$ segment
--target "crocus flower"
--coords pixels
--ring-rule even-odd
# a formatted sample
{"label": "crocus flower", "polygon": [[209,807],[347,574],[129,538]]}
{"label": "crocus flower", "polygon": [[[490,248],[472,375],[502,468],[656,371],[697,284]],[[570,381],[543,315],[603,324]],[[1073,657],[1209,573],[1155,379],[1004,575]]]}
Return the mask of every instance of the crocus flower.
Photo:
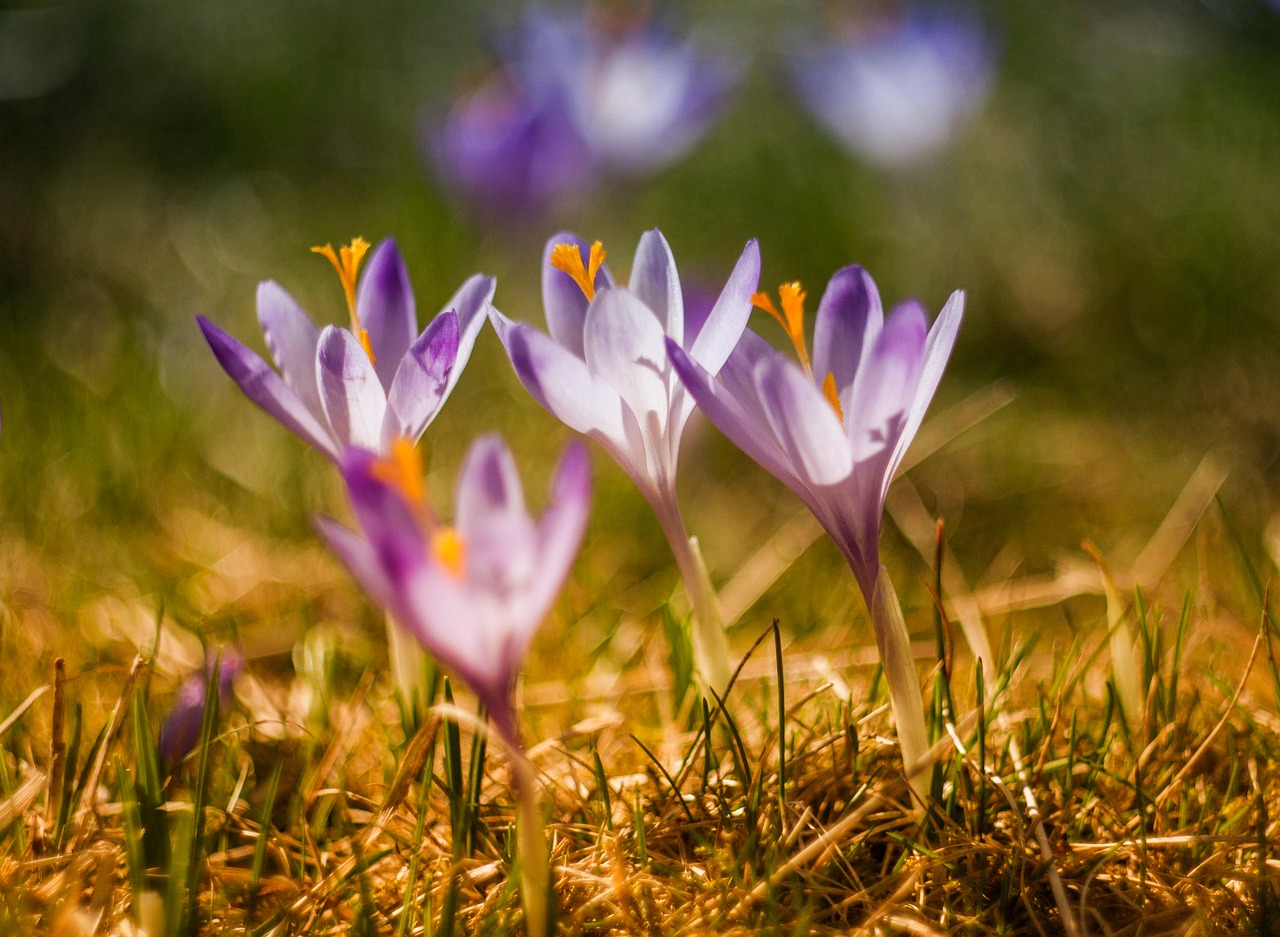
{"label": "crocus flower", "polygon": [[442,127],[430,130],[426,143],[444,180],[478,207],[508,217],[512,215],[537,215],[559,201],[590,188],[595,179],[594,163],[564,104],[557,96],[532,91],[509,69],[501,69],[456,101]]}
{"label": "crocus flower", "polygon": [[634,174],[654,171],[680,158],[706,131],[719,112],[737,78],[738,67],[726,60],[702,52],[693,38],[678,40],[662,29],[626,13],[608,17],[596,10],[570,17],[556,17],[536,7],[526,16],[521,61],[526,83],[541,94],[561,100],[596,162],[606,170]]}
{"label": "crocus flower", "polygon": [[551,503],[536,521],[527,511],[514,460],[498,436],[477,439],[469,451],[457,484],[454,527],[445,526],[432,516],[424,500],[421,474],[411,446],[399,445],[387,458],[353,447],[343,457],[342,470],[363,538],[324,518],[320,530],[368,593],[441,662],[468,685],[487,708],[497,730],[510,745],[520,747],[511,690],[532,634],[544,617],[570,569],[585,528],[589,499],[589,468],[584,447],[572,445],[562,459],[551,487]]}
{"label": "crocus flower", "polygon": [[325,326],[321,331],[287,292],[272,280],[261,283],[257,295],[258,317],[278,372],[252,351],[204,317],[197,316],[198,324],[220,364],[252,401],[309,444],[336,461],[349,445],[386,452],[395,438],[418,439],[437,414],[459,378],[484,319],[482,312],[496,288],[492,278],[476,274],[463,283],[439,315],[418,335],[414,296],[401,255],[391,239],[380,243],[362,276],[357,275],[368,244],[359,237],[337,253],[330,246],[312,249],[326,257],[340,274],[352,327]]}
{"label": "crocus flower", "polygon": [[873,628],[888,680],[906,764],[915,766],[927,748],[918,679],[897,598],[879,560],[879,536],[887,491],[938,385],[951,352],[962,317],[963,293],[953,293],[930,329],[924,309],[916,300],[902,303],[885,319],[876,285],[864,269],[853,265],[837,272],[830,281],[816,314],[811,356],[806,346],[803,319],[804,293],[796,282],[779,289],[780,309],[768,296],[756,295],[756,302],[780,322],[796,349],[799,365],[747,330],[717,378],[675,341],[667,341],[667,351],[677,372],[706,415],[739,447],[796,493],[825,528],[849,564],[872,615]]}
{"label": "crocus flower", "polygon": [[802,102],[812,114],[851,153],[889,167],[917,162],[940,149],[975,113],[988,93],[994,66],[994,50],[984,26],[974,13],[940,8],[911,9],[895,18],[881,18],[857,24],[848,34],[833,41],[811,40],[802,44],[794,57],[793,78]]}
{"label": "crocus flower", "polygon": [[529,641],[559,590],[577,553],[587,520],[590,482],[586,448],[575,443],[564,453],[551,485],[551,503],[536,521],[527,511],[513,458],[498,436],[486,436],[472,444],[457,484],[454,527],[443,526],[432,516],[423,498],[421,473],[412,446],[397,445],[389,458],[353,448],[341,464],[363,538],[332,521],[321,519],[321,530],[366,591],[473,690],[485,707],[508,752],[519,809],[518,840],[524,882],[521,891],[529,934],[546,934],[549,865],[537,799],[537,783],[521,741],[512,690]]}
{"label": "crocus flower", "polygon": [[163,765],[170,770],[199,744],[207,700],[208,687],[214,676],[215,665],[217,669],[217,690],[220,704],[225,705],[230,696],[233,683],[243,669],[243,659],[233,648],[222,651],[220,663],[211,655],[205,668],[190,675],[181,685],[170,713],[161,728],[158,744],[158,751]]}
{"label": "crocus flower", "polygon": [[634,482],[651,505],[669,541],[694,606],[695,646],[703,676],[721,693],[728,679],[728,653],[704,566],[684,526],[676,495],[676,472],[681,435],[694,407],[668,360],[663,342],[673,343],[710,374],[716,374],[740,337],[751,312],[751,296],[758,282],[760,263],[757,242],[749,241],[718,299],[701,320],[686,320],[680,282],[671,248],[658,230],[644,233],[637,248],[628,287],[617,286],[604,262],[605,253],[599,241],[589,247],[573,234],[561,233],[549,240],[543,259],[543,298],[550,335],[508,319],[491,306],[490,316],[523,385],[540,405],[573,429],[597,440]]}

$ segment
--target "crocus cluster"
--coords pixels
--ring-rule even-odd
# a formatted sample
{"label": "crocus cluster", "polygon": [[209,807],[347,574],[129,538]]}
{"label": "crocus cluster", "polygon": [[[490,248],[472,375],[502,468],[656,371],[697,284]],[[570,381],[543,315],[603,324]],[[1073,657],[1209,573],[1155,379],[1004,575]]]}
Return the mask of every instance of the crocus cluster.
{"label": "crocus cluster", "polygon": [[565,198],[588,191],[601,176],[633,176],[651,173],[679,159],[697,142],[720,111],[738,71],[731,63],[700,51],[693,39],[679,39],[643,19],[620,12],[610,15],[599,9],[563,17],[535,7],[527,12],[517,33],[506,37],[504,59],[486,80],[457,99],[442,127],[430,129],[428,147],[443,178],[477,204],[504,213],[536,213]]}

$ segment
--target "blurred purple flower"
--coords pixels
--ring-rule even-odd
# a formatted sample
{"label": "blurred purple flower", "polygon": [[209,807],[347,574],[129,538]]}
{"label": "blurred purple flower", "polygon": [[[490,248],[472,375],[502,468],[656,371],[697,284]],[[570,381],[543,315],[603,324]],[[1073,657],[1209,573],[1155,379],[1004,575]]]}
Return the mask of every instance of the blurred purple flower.
{"label": "blurred purple flower", "polygon": [[727,60],[701,52],[695,39],[678,39],[639,17],[622,15],[609,18],[593,10],[571,17],[557,17],[535,6],[525,18],[521,64],[528,83],[540,93],[561,101],[593,157],[605,170],[633,174],[654,171],[680,158],[701,138],[719,112],[737,78],[738,67]]}
{"label": "blurred purple flower", "polygon": [[884,504],[890,482],[921,422],[949,358],[962,317],[964,293],[954,292],[930,330],[923,306],[914,300],[902,303],[885,319],[876,285],[864,269],[853,265],[837,272],[830,281],[816,315],[811,363],[803,344],[802,305],[804,296],[796,283],[783,287],[781,319],[798,351],[803,367],[796,364],[748,329],[721,370],[719,380],[675,341],[666,346],[675,370],[706,415],[738,446],[795,492],[820,521],[848,561],[870,608],[879,568],[878,544]]}
{"label": "blurred purple flower", "polygon": [[233,683],[243,669],[243,657],[232,648],[222,650],[220,664],[214,655],[209,656],[205,668],[190,675],[180,687],[169,715],[160,731],[158,751],[165,769],[170,771],[199,744],[206,705],[208,687],[217,666],[218,695],[220,704],[224,706],[230,697]]}
{"label": "blurred purple flower", "polygon": [[590,247],[569,232],[552,236],[543,255],[542,283],[549,336],[524,323],[513,322],[490,306],[490,316],[522,384],[540,405],[571,428],[596,439],[631,478],[653,508],[672,549],[695,609],[695,638],[705,644],[699,655],[701,672],[721,692],[727,680],[727,649],[705,569],[683,522],[676,494],[676,472],[682,432],[695,406],[670,365],[663,342],[674,344],[714,375],[741,337],[751,310],[751,296],[759,281],[760,259],[757,242],[749,241],[715,304],[696,319],[687,320],[679,277],[670,247],[657,229],[645,233],[638,244],[628,287],[617,286],[604,262],[605,253],[599,241]]}
{"label": "blurred purple flower", "polygon": [[359,266],[368,244],[359,238],[336,254],[331,247],[313,249],[330,259],[342,282],[351,319],[351,329],[327,325],[320,331],[290,295],[273,280],[260,283],[257,299],[258,318],[279,373],[248,348],[201,315],[196,320],[220,364],[252,401],[313,447],[338,462],[345,447],[355,445],[386,452],[395,438],[418,439],[439,411],[460,376],[485,317],[481,313],[494,293],[494,279],[477,274],[467,280],[421,334],[417,334],[415,301],[405,264],[393,240],[387,239],[378,246],[357,286]]}
{"label": "blurred purple flower", "polygon": [[975,113],[987,96],[994,69],[995,47],[979,17],[966,9],[909,8],[902,14],[861,24],[843,39],[805,41],[795,57],[793,76],[801,101],[813,115],[848,151],[887,167],[918,162],[940,149]]}
{"label": "blurred purple flower", "polygon": [[393,456],[384,458],[356,447],[347,451],[341,465],[363,538],[328,518],[319,518],[320,530],[369,595],[473,690],[486,707],[501,737],[518,752],[523,752],[511,691],[530,639],[560,589],[578,551],[588,515],[590,486],[588,456],[582,444],[572,444],[563,456],[552,483],[550,504],[537,521],[527,511],[515,463],[502,440],[488,435],[472,444],[457,483],[454,529],[436,522],[423,499],[421,474],[412,447],[398,447]]}

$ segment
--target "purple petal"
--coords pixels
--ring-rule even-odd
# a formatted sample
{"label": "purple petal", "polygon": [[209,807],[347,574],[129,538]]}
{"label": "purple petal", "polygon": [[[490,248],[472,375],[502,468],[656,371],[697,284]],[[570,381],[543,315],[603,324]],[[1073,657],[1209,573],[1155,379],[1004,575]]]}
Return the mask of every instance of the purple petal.
{"label": "purple petal", "polygon": [[219,363],[250,399],[261,408],[306,442],[333,459],[337,460],[338,452],[331,434],[306,407],[302,400],[266,362],[218,327],[202,316],[196,316],[199,326]]}
{"label": "purple petal", "polygon": [[643,234],[638,245],[633,264],[628,291],[651,309],[666,336],[684,345],[684,322],[683,301],[678,273],[670,246],[659,230],[653,229]]}
{"label": "purple petal", "polygon": [[831,405],[798,367],[780,356],[759,360],[755,370],[755,382],[763,411],[787,459],[800,479],[813,486],[833,485],[847,478],[853,468],[853,461],[843,426]]}
{"label": "purple petal", "polygon": [[[549,333],[554,341],[580,358],[584,357],[583,342],[584,325],[589,301],[572,277],[550,264],[551,253],[557,245],[566,243],[578,246],[585,265],[589,257],[591,245],[569,232],[560,232],[549,239],[544,250],[542,265],[542,289],[545,314]],[[603,263],[593,282],[597,290],[613,286],[613,279]]]}
{"label": "purple petal", "polygon": [[483,436],[471,446],[459,477],[455,502],[455,525],[466,547],[466,578],[473,588],[510,601],[525,592],[541,559],[536,552],[534,523],[525,506],[523,492],[516,466],[510,452],[498,436]]}
{"label": "purple petal", "polygon": [[516,515],[527,516],[522,487],[513,457],[499,436],[490,434],[479,438],[471,445],[459,476],[455,500],[455,524],[465,540],[494,515]]}
{"label": "purple petal", "polygon": [[314,521],[319,533],[328,543],[359,584],[374,602],[383,609],[389,609],[397,604],[394,590],[385,570],[379,561],[377,553],[369,542],[331,518],[319,516]]}
{"label": "purple petal", "polygon": [[257,313],[266,343],[285,381],[312,414],[320,416],[323,412],[316,383],[316,370],[315,365],[319,332],[313,322],[290,295],[274,281],[265,281],[259,285],[257,293]]}
{"label": "purple petal", "polygon": [[908,409],[914,397],[919,382],[927,328],[924,310],[917,301],[909,301],[899,305],[890,315],[855,378],[849,404],[849,439],[857,461],[861,462],[884,453],[885,465],[903,433]]}
{"label": "purple petal", "polygon": [[446,396],[452,372],[456,368],[459,340],[459,322],[456,313],[448,311],[436,317],[403,357],[392,381],[383,427],[383,441],[386,445],[397,435],[416,441],[438,412]]}
{"label": "purple petal", "polygon": [[[794,490],[803,484],[783,458],[781,450],[766,417],[760,407],[755,389],[748,378],[740,391],[718,382],[674,342],[668,340],[666,345],[669,357],[674,369],[688,391],[712,423],[751,458]],[[739,368],[745,367],[749,374],[754,364],[740,346],[727,361],[721,373],[722,378]],[[755,334],[748,331],[743,340]]]}
{"label": "purple petal", "polygon": [[689,349],[691,356],[712,374],[717,374],[743,334],[752,309],[751,297],[757,290],[761,266],[759,246],[756,239],[748,242],[717,301],[701,327],[695,334],[685,336],[692,339]]}
{"label": "purple petal", "polygon": [[[427,547],[419,519],[400,491],[381,479],[376,472],[377,455],[369,450],[352,447],[343,452],[340,466],[354,513],[389,585],[389,593],[385,598],[398,598],[399,584],[425,563]],[[395,615],[401,611],[388,601],[388,606]]]}
{"label": "purple petal", "polygon": [[321,334],[317,362],[318,379],[325,412],[335,437],[345,446],[355,445],[372,450],[380,449],[387,401],[385,392],[370,360],[359,342],[348,330],[328,325]]}
{"label": "purple petal", "polygon": [[939,384],[953,348],[962,319],[965,295],[962,291],[956,291],[949,298],[930,331],[925,343],[923,364],[915,393],[906,415],[902,432],[891,457],[882,488],[882,499],[916,432]]}
{"label": "purple petal", "polygon": [[621,446],[625,439],[621,400],[613,388],[591,372],[583,360],[542,333],[523,323],[514,323],[491,306],[490,318],[522,384],[540,405],[575,431],[601,438]]}
{"label": "purple petal", "polygon": [[842,400],[848,403],[850,389],[866,354],[872,346],[883,325],[883,313],[880,297],[874,281],[863,268],[855,265],[843,268],[832,276],[824,293],[815,318],[813,364],[815,377],[823,380],[828,373],[833,375]]}
{"label": "purple petal", "polygon": [[446,400],[456,385],[468,361],[477,337],[487,318],[487,310],[495,292],[496,282],[493,277],[477,274],[468,278],[455,292],[444,306],[444,311],[453,310],[458,317],[459,337],[455,361],[443,396]]}
{"label": "purple petal", "polygon": [[550,503],[537,523],[537,564],[529,598],[531,607],[538,610],[537,620],[542,618],[560,590],[578,552],[589,515],[591,483],[589,458],[586,447],[579,442],[574,442],[564,452],[552,482]]}
{"label": "purple petal", "polygon": [[376,362],[375,369],[384,389],[390,389],[401,361],[417,333],[417,322],[414,296],[406,267],[393,238],[388,238],[377,246],[361,277],[356,300],[356,308],[363,328],[367,331]]}
{"label": "purple petal", "polygon": [[587,366],[611,386],[634,414],[642,428],[650,425],[649,413],[657,415],[659,427],[665,428],[670,417],[668,365],[664,344],[666,336],[650,308],[625,289],[616,288],[600,292],[589,307],[584,334],[584,346]]}

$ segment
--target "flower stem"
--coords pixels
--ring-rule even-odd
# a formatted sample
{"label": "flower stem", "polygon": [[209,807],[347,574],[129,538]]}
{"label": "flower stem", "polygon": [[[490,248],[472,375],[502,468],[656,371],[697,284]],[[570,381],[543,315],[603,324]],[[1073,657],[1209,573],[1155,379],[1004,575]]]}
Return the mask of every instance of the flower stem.
{"label": "flower stem", "polygon": [[921,687],[908,632],[896,592],[885,568],[880,565],[870,606],[873,630],[887,682],[906,775],[920,809],[927,801],[930,784],[929,773],[925,770],[928,747],[926,724],[921,694]]}
{"label": "flower stem", "polygon": [[692,606],[692,645],[695,667],[704,685],[723,698],[731,677],[731,654],[717,596],[701,553],[697,536],[688,536],[675,497],[672,492],[659,503],[655,498],[656,513],[669,543]]}
{"label": "flower stem", "polygon": [[416,731],[433,701],[427,698],[429,692],[427,672],[428,659],[420,644],[387,613],[386,624],[389,662],[402,709],[402,718],[407,730]]}
{"label": "flower stem", "polygon": [[542,821],[537,774],[521,743],[514,711],[495,708],[490,714],[493,725],[506,750],[511,773],[511,786],[517,802],[516,836],[521,878],[520,885],[521,901],[525,916],[527,934],[531,937],[546,937],[550,924],[549,910],[550,880],[549,854]]}

